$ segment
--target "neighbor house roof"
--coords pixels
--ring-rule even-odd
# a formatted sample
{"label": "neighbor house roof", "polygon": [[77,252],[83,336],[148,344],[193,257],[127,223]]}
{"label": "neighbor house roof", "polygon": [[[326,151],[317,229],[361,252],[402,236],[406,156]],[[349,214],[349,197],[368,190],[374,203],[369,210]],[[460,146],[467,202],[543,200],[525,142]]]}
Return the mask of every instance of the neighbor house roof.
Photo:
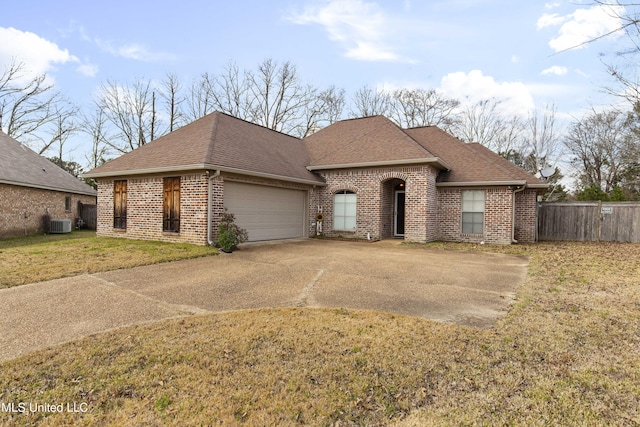
{"label": "neighbor house roof", "polygon": [[70,174],[47,159],[39,155],[24,145],[0,131],[0,183],[56,191],[94,196],[97,192],[91,187]]}
{"label": "neighbor house roof", "polygon": [[301,140],[219,112],[214,112],[177,130],[121,156],[89,172],[85,176],[94,178],[191,170],[211,169],[313,184],[323,184],[322,179],[305,168],[310,160],[308,152]]}
{"label": "neighbor house roof", "polygon": [[443,160],[452,167],[448,170],[440,173],[437,180],[438,186],[471,185],[486,185],[491,183],[503,185],[521,185],[525,184],[530,187],[547,188],[546,184],[514,164],[478,143],[465,143],[435,126],[407,129],[406,133],[427,150]]}
{"label": "neighbor house roof", "polygon": [[308,166],[309,170],[316,170],[383,165],[413,164],[422,163],[432,163],[443,169],[448,169],[448,165],[414,140],[401,128],[384,116],[374,116],[363,118],[346,120],[335,123],[306,138],[305,142],[310,153],[312,160]]}

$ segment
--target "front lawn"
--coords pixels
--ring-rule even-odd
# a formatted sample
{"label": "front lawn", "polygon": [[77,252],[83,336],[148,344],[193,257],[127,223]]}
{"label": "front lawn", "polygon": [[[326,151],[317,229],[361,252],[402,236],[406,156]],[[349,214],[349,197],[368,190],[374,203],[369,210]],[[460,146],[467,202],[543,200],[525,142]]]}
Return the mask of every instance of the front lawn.
{"label": "front lawn", "polygon": [[285,308],[234,312],[177,319],[100,334],[0,364],[0,401],[7,408],[26,402],[75,405],[87,412],[0,412],[0,425],[98,425],[103,426],[144,425],[380,425],[558,425],[619,426],[640,424],[640,244],[545,243],[533,245],[498,246],[436,243],[427,246],[448,250],[487,251],[526,254],[531,260],[528,275],[509,314],[489,331],[382,313],[337,309],[305,309]]}
{"label": "front lawn", "polygon": [[210,247],[149,241],[111,238],[96,238],[94,232],[83,230],[65,234],[42,235],[0,240],[0,288],[19,285],[87,273],[93,273],[117,269],[217,254],[217,250]]}

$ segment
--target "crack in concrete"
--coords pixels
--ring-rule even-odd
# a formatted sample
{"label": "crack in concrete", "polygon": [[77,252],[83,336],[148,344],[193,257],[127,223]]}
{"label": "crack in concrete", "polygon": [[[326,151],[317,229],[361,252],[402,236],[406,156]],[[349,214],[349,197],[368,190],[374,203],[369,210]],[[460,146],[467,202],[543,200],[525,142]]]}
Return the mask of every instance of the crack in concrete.
{"label": "crack in concrete", "polygon": [[139,298],[155,303],[159,307],[163,308],[166,310],[175,312],[179,316],[187,316],[199,314],[209,314],[214,312],[195,306],[169,303],[135,291],[131,289],[127,288],[98,276],[97,274],[88,275],[88,276],[100,281],[105,284],[119,289],[122,292],[132,294]]}
{"label": "crack in concrete", "polygon": [[296,307],[306,307],[312,305],[316,303],[313,293],[315,287],[318,281],[325,271],[325,269],[320,269],[314,278],[308,283],[305,286],[302,290],[295,304]]}

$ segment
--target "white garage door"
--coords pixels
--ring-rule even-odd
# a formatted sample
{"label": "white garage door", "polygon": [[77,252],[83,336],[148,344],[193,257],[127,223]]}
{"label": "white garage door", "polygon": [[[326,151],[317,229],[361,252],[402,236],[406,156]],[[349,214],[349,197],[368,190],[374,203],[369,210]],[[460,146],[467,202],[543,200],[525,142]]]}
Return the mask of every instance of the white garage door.
{"label": "white garage door", "polygon": [[236,224],[248,231],[249,241],[257,241],[303,237],[304,233],[305,197],[305,191],[232,182],[224,182],[224,205],[228,212],[234,214]]}

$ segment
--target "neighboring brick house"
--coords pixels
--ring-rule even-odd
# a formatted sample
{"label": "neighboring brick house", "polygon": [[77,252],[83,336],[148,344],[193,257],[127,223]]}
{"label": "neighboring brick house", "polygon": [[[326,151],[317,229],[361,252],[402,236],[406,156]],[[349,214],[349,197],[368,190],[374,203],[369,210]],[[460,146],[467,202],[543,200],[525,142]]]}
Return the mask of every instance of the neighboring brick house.
{"label": "neighboring brick house", "polygon": [[73,222],[80,216],[78,203],[96,204],[96,191],[47,159],[39,155],[1,131],[0,132],[0,238],[14,237],[49,232],[43,228],[43,216],[47,214],[52,219],[68,219]]}
{"label": "neighboring brick house", "polygon": [[[340,121],[302,140],[217,112],[209,115],[101,166],[85,174],[98,182],[98,235],[207,244],[215,243],[218,221],[225,210],[235,215],[237,224],[249,231],[249,241],[281,239],[311,236],[321,231],[325,235],[377,239],[394,237],[417,242],[440,240],[496,243],[533,242],[536,235],[536,197],[547,185],[479,144],[464,143],[436,127],[402,129],[383,116]],[[319,211],[323,214],[322,224],[315,221]]]}

